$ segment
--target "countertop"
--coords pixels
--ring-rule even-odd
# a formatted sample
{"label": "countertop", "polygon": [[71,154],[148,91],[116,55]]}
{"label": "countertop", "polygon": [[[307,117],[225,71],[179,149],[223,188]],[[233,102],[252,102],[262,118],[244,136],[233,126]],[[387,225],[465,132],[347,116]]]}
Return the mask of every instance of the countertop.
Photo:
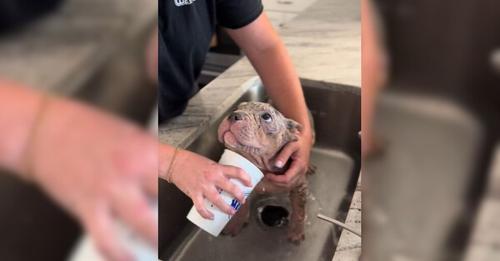
{"label": "countertop", "polygon": [[0,41],[0,76],[26,85],[41,90],[67,95],[73,94],[92,78],[123,44],[150,29],[156,21],[157,7],[156,3],[148,0],[67,0],[61,5],[60,9],[15,33],[1,36]]}
{"label": "countertop", "polygon": [[500,144],[497,144],[494,154],[490,171],[487,190],[481,203],[474,227],[472,233],[470,242],[466,251],[466,261],[475,261],[479,260],[483,261],[496,260],[500,260],[500,219],[498,218],[500,215]]}

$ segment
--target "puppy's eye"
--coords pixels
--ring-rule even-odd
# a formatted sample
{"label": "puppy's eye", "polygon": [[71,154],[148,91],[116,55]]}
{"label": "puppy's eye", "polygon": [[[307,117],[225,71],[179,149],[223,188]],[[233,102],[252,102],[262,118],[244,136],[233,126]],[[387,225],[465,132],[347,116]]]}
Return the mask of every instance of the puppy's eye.
{"label": "puppy's eye", "polygon": [[267,113],[263,113],[261,116],[262,119],[266,122],[270,122],[272,121],[272,117],[271,114]]}

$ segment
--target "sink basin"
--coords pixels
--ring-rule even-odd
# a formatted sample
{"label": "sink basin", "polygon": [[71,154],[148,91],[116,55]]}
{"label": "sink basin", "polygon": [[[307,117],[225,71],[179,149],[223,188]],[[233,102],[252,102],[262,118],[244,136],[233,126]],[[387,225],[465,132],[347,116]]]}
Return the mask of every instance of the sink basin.
{"label": "sink basin", "polygon": [[369,173],[364,179],[367,189],[364,195],[365,213],[370,213],[363,221],[365,232],[363,253],[372,260],[463,260],[471,229],[474,221],[479,200],[482,196],[490,159],[487,155],[494,143],[487,138],[485,125],[466,107],[452,100],[429,95],[419,95],[406,91],[388,90],[380,95],[374,127],[383,145],[382,153],[363,161]]}
{"label": "sink basin", "polygon": [[[188,221],[185,217],[192,205],[191,201],[175,187],[160,180],[159,225],[159,257],[163,260],[212,260],[216,261],[231,260],[331,260],[341,231],[330,224],[316,218],[318,213],[333,217],[342,221],[345,219],[360,172],[360,141],[358,135],[360,128],[360,91],[358,87],[302,80],[307,103],[314,118],[316,134],[316,143],[311,155],[311,161],[317,168],[316,173],[308,178],[310,191],[306,209],[306,239],[298,246],[287,241],[286,234],[288,225],[286,221],[290,210],[290,205],[287,195],[265,195],[253,197],[250,201],[250,222],[237,237],[225,236],[213,237]],[[256,82],[212,125],[186,148],[217,161],[224,149],[218,142],[216,133],[219,122],[238,104],[244,101],[267,101],[262,83]]]}

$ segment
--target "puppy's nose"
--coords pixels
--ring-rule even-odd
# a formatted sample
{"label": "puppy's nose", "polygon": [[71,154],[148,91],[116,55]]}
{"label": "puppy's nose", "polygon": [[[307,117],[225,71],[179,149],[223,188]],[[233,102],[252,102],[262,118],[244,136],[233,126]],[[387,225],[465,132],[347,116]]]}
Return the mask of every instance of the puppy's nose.
{"label": "puppy's nose", "polygon": [[229,120],[232,122],[234,122],[242,120],[243,118],[241,114],[237,112],[232,112],[229,116]]}

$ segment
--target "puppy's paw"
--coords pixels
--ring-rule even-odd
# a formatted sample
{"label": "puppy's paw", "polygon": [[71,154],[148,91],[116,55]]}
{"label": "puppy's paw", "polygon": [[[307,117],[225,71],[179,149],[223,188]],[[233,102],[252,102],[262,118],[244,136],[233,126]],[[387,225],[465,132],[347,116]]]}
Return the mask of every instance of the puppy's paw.
{"label": "puppy's paw", "polygon": [[237,220],[235,221],[231,220],[225,227],[222,232],[223,235],[228,235],[233,237],[238,235],[241,231],[248,223],[247,221]]}

